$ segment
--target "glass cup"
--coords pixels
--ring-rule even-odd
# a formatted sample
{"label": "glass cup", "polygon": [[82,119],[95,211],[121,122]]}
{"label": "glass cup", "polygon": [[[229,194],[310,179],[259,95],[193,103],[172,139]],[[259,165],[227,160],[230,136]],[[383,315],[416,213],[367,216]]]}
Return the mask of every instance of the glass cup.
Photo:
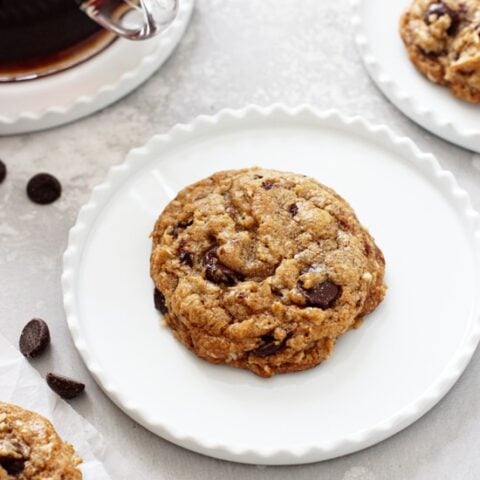
{"label": "glass cup", "polygon": [[179,0],[12,0],[0,0],[0,82],[14,82],[34,79],[62,71],[77,65],[100,53],[119,37],[134,41],[148,39],[165,30],[175,18]]}

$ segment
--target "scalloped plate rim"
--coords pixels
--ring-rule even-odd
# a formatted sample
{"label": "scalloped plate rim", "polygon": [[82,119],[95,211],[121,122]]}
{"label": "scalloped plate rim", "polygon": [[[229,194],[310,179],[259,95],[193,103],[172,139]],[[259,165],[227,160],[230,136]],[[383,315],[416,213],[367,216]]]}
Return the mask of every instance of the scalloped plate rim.
{"label": "scalloped plate rim", "polygon": [[453,201],[464,211],[466,222],[471,226],[473,241],[476,246],[477,268],[480,262],[480,217],[471,204],[468,194],[458,186],[456,179],[449,171],[443,170],[433,154],[424,153],[408,138],[398,136],[386,125],[374,125],[359,116],[345,116],[337,110],[320,111],[308,105],[289,108],[279,103],[266,107],[251,105],[239,110],[225,109],[212,116],[201,115],[188,124],[177,124],[167,133],[153,136],[143,147],[132,149],[127,156],[125,162],[111,168],[104,182],[94,188],[89,201],[81,208],[76,222],[69,233],[68,246],[64,253],[62,281],[64,305],[67,320],[75,345],[91,374],[110,399],[135,421],[167,440],[196,452],[217,458],[244,463],[275,465],[304,464],[333,458],[369,447],[401,431],[426,413],[443,398],[465,370],[480,340],[480,315],[476,316],[470,335],[460,351],[456,352],[446,367],[442,376],[433,384],[413,403],[403,408],[400,412],[368,429],[338,440],[321,445],[302,445],[296,449],[252,451],[247,448],[237,451],[225,445],[202,441],[176,429],[173,425],[159,425],[142,415],[141,408],[133,404],[119,392],[108,380],[105,373],[96,363],[79,331],[79,322],[75,310],[75,301],[73,296],[75,267],[79,262],[88,234],[88,226],[103,208],[111,196],[129,175],[142,167],[148,152],[160,145],[175,142],[178,138],[187,137],[193,132],[219,124],[223,118],[240,122],[249,116],[264,120],[273,115],[292,120],[301,115],[309,115],[311,123],[333,119],[347,125],[355,125],[368,135],[386,137],[391,146],[411,155],[412,161],[422,164],[429,172],[443,193],[448,193]]}
{"label": "scalloped plate rim", "polygon": [[480,128],[476,130],[463,130],[461,125],[441,118],[433,109],[422,104],[404,90],[382,67],[379,60],[370,49],[360,11],[361,6],[366,0],[349,0],[352,8],[351,23],[353,30],[355,43],[359,54],[370,77],[387,98],[405,115],[413,121],[438,137],[474,152],[480,153]]}

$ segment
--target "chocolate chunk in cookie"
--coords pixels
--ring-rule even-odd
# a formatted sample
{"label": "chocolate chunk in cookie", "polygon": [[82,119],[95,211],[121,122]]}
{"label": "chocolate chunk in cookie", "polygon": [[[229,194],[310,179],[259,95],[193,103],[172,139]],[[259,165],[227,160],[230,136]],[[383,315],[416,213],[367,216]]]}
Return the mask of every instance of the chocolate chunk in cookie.
{"label": "chocolate chunk in cookie", "polygon": [[298,212],[298,208],[297,204],[293,203],[288,207],[288,209],[289,211],[292,216],[292,217],[296,216]]}
{"label": "chocolate chunk in cookie", "polygon": [[192,267],[194,262],[194,257],[193,253],[190,252],[183,249],[181,249],[179,255],[180,262],[185,265]]}
{"label": "chocolate chunk in cookie", "polygon": [[274,354],[278,352],[284,348],[286,344],[287,337],[280,341],[276,340],[273,335],[266,335],[261,337],[262,344],[254,350],[252,353],[257,356],[262,357],[266,357]]}
{"label": "chocolate chunk in cookie", "polygon": [[307,302],[308,306],[324,309],[332,308],[341,294],[341,287],[330,281],[326,280],[309,289],[305,289],[301,284],[299,286]]}
{"label": "chocolate chunk in cookie", "polygon": [[154,290],[154,302],[155,308],[163,314],[167,314],[168,310],[166,306],[165,299],[164,295],[156,288]]}
{"label": "chocolate chunk in cookie", "polygon": [[16,476],[20,474],[24,469],[26,461],[29,459],[31,450],[29,446],[21,440],[17,440],[11,435],[5,438],[0,438],[0,466],[10,475]]}
{"label": "chocolate chunk in cookie", "polygon": [[205,270],[205,275],[208,280],[216,284],[222,284],[228,286],[232,286],[243,279],[242,275],[234,271],[222,263],[217,256],[217,247],[215,246],[209,249],[205,254],[204,258]]}

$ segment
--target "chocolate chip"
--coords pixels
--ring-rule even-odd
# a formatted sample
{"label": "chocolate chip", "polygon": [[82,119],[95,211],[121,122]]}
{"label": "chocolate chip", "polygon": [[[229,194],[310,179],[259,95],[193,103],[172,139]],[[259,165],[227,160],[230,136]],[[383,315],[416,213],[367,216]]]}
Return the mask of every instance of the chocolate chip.
{"label": "chocolate chip", "polygon": [[436,52],[429,52],[419,47],[417,47],[420,53],[424,56],[432,60],[435,60],[442,56],[446,55],[447,53],[446,51]]}
{"label": "chocolate chip", "polygon": [[68,399],[74,398],[84,391],[85,385],[70,378],[62,376],[52,373],[48,373],[46,379],[47,383],[51,389],[63,398]]}
{"label": "chocolate chip", "polygon": [[330,281],[327,280],[310,289],[305,289],[302,285],[298,285],[307,301],[307,306],[316,307],[323,309],[327,309],[333,307],[341,292],[341,287]]}
{"label": "chocolate chip", "polygon": [[41,354],[46,349],[50,342],[50,334],[48,326],[42,319],[33,319],[28,322],[22,330],[19,342],[19,347],[22,354],[28,358],[33,358]]}
{"label": "chocolate chip", "polygon": [[272,355],[276,353],[285,347],[286,342],[289,337],[285,337],[284,339],[280,341],[276,340],[272,335],[266,335],[261,337],[262,342],[261,346],[252,351],[253,354],[260,357],[264,357]]}
{"label": "chocolate chip", "polygon": [[190,267],[192,267],[194,262],[194,257],[193,253],[186,251],[182,249],[180,252],[179,257],[180,262]]}
{"label": "chocolate chip", "polygon": [[161,312],[163,314],[169,313],[168,312],[168,310],[166,306],[166,303],[164,295],[156,288],[154,290],[154,302],[155,308]]}
{"label": "chocolate chip", "polygon": [[262,175],[256,174],[254,175],[254,179],[262,179],[263,177]]}
{"label": "chocolate chip", "polygon": [[234,271],[225,265],[221,263],[217,256],[217,248],[215,245],[205,253],[204,262],[206,269],[205,274],[207,279],[212,282],[218,284],[223,284],[227,286],[232,286],[238,282],[243,280],[243,276],[239,273]]}
{"label": "chocolate chip", "polygon": [[193,224],[193,220],[192,219],[187,221],[182,221],[176,224],[173,228],[172,234],[174,238],[177,238],[180,230],[183,230],[187,228]]}
{"label": "chocolate chip", "polygon": [[15,476],[19,474],[24,470],[25,462],[29,459],[31,450],[29,446],[21,441],[15,439],[11,439],[7,437],[0,439],[0,465],[7,473],[9,475]]}
{"label": "chocolate chip", "polygon": [[180,222],[175,226],[178,228],[185,229],[193,224],[193,220],[187,220],[189,221]]}
{"label": "chocolate chip", "polygon": [[3,182],[6,177],[7,173],[7,169],[5,164],[1,159],[0,161],[0,184]]}
{"label": "chocolate chip", "polygon": [[60,182],[53,176],[47,173],[41,173],[32,177],[28,183],[26,191],[29,198],[35,203],[43,205],[49,204],[57,200],[61,196],[62,188]]}
{"label": "chocolate chip", "polygon": [[22,459],[10,457],[0,457],[0,466],[6,471],[8,475],[15,476],[20,474],[24,470],[26,459]]}
{"label": "chocolate chip", "polygon": [[435,15],[437,18],[442,16],[445,15],[449,14],[449,8],[441,2],[436,2],[431,4],[430,4],[425,14],[425,18],[424,19],[427,24],[430,24],[430,16]]}
{"label": "chocolate chip", "polygon": [[435,2],[430,5],[425,14],[424,20],[427,25],[430,25],[431,21],[431,16],[435,16],[435,20],[442,16],[447,15],[450,17],[451,21],[450,27],[448,28],[447,33],[449,35],[454,35],[456,32],[460,24],[462,14],[466,13],[466,8],[464,5],[458,12],[450,8],[442,2]]}
{"label": "chocolate chip", "polygon": [[274,184],[272,181],[273,180],[264,180],[266,181],[262,182],[262,186],[265,190],[269,190],[273,188]]}
{"label": "chocolate chip", "polygon": [[288,207],[288,209],[293,218],[298,212],[298,206],[294,203]]}
{"label": "chocolate chip", "polygon": [[475,70],[463,69],[462,69],[457,72],[461,74],[461,75],[468,76],[470,76],[475,73]]}

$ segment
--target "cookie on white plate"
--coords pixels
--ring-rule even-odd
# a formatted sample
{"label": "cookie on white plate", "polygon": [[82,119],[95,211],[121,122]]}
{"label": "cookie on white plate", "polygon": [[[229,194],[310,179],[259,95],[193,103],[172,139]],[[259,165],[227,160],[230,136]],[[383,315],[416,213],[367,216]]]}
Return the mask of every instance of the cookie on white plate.
{"label": "cookie on white plate", "polygon": [[368,232],[359,222],[349,204],[331,189],[311,178],[297,174],[257,168],[219,172],[182,190],[160,215],[152,233],[151,275],[156,287],[155,304],[178,339],[201,358],[213,363],[222,363],[250,370],[265,378],[278,373],[298,371],[314,367],[329,356],[339,336],[359,324],[363,316],[375,309],[385,295],[383,255]]}

